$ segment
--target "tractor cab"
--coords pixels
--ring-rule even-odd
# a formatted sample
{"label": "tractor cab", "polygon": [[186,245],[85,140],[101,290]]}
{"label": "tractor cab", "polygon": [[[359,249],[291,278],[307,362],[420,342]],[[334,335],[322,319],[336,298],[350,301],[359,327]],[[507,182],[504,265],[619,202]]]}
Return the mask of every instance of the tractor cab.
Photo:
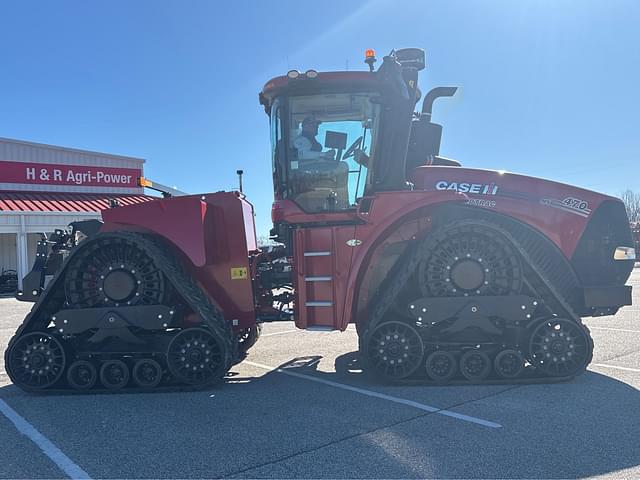
{"label": "tractor cab", "polygon": [[436,97],[454,94],[455,89],[435,89],[425,97],[424,113],[414,113],[414,109],[421,96],[417,83],[418,72],[424,68],[424,52],[419,49],[402,49],[385,56],[379,70],[373,71],[375,52],[367,51],[367,61],[371,71],[321,73],[311,70],[303,73],[293,70],[268,82],[260,94],[260,100],[270,118],[274,194],[276,203],[284,203],[309,214],[328,213],[355,211],[360,198],[378,191],[411,189],[411,172],[418,166],[432,163],[439,152],[441,126],[431,123],[431,106]]}
{"label": "tractor cab", "polygon": [[275,196],[277,200],[290,199],[307,213],[342,211],[353,208],[357,200],[364,194],[369,172],[369,166],[376,154],[380,124],[380,104],[375,101],[380,95],[370,73],[354,73],[349,72],[326,74],[311,72],[303,74],[294,71],[271,82],[276,85],[280,83],[287,84],[268,105],[271,122],[272,161]]}

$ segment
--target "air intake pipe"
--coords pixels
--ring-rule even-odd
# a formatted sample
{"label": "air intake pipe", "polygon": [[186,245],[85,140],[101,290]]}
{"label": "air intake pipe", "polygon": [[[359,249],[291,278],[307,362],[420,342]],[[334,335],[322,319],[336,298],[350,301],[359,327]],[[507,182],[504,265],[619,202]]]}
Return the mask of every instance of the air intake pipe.
{"label": "air intake pipe", "polygon": [[456,92],[458,87],[435,87],[427,93],[423,101],[422,110],[421,115],[427,117],[425,120],[430,122],[432,113],[433,104],[436,99],[443,97],[452,97]]}
{"label": "air intake pipe", "polygon": [[442,126],[431,122],[431,118],[433,105],[436,99],[443,97],[450,97],[454,95],[458,87],[436,87],[428,92],[424,97],[421,114],[412,121],[410,139],[406,159],[406,170],[405,174],[407,179],[411,179],[414,169],[425,164],[431,164],[440,152],[440,146],[442,134]]}

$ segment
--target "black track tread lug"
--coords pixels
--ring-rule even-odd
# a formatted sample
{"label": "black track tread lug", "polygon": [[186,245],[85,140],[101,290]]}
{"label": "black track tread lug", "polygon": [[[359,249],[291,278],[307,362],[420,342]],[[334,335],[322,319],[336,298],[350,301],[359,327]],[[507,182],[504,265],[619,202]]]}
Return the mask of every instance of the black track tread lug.
{"label": "black track tread lug", "polygon": [[[589,343],[589,355],[582,370],[572,375],[563,377],[539,376],[531,375],[532,368],[524,369],[525,373],[518,379],[500,379],[490,378],[477,382],[459,379],[446,382],[436,382],[429,379],[425,373],[424,377],[389,381],[389,383],[401,385],[489,385],[555,383],[570,381],[585,371],[593,357],[593,341],[588,328],[536,263],[510,232],[490,221],[473,219],[462,219],[443,225],[443,229],[471,226],[482,226],[497,231],[511,243],[521,256],[524,273],[523,277],[525,284],[537,293],[554,314],[570,319],[583,328]],[[424,238],[408,246],[402,257],[395,263],[378,289],[376,304],[372,308],[372,314],[362,333],[364,339],[383,319],[386,313],[417,270],[420,260],[424,258],[437,240],[437,231],[432,231]],[[360,355],[366,369],[367,363],[366,355]],[[359,345],[363,345],[360,338]]]}
{"label": "black track tread lug", "polygon": [[[188,391],[203,390],[221,382],[238,355],[237,344],[232,327],[224,318],[221,311],[211,303],[208,297],[187,272],[164,241],[151,235],[126,231],[99,233],[85,240],[70,252],[59,271],[49,284],[16,331],[5,352],[5,365],[7,365],[8,355],[15,341],[23,335],[32,331],[45,330],[51,316],[62,308],[65,302],[64,280],[70,262],[91,243],[106,238],[125,239],[139,244],[153,259],[172,285],[189,305],[205,322],[207,327],[221,339],[227,348],[226,367],[220,377],[204,385],[161,385],[155,388],[128,387],[116,390],[101,388],[95,388],[85,391],[72,389],[69,385],[63,388],[61,384],[63,380],[58,381],[54,386],[43,390],[33,389],[14,383],[20,388],[26,391],[39,394],[138,393]],[[12,381],[11,372],[7,372]]]}

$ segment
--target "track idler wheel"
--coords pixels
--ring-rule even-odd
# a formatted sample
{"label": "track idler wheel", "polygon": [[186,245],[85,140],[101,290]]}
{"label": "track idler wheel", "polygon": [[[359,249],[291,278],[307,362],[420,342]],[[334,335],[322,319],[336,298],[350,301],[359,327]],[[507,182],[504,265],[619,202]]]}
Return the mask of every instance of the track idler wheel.
{"label": "track idler wheel", "polygon": [[239,353],[245,354],[250,348],[256,344],[261,334],[262,330],[262,324],[256,324],[239,332],[236,336],[236,340],[238,344],[238,349]]}
{"label": "track idler wheel", "polygon": [[498,353],[494,360],[494,370],[499,377],[505,379],[514,379],[520,376],[520,375],[524,369],[524,359],[521,353],[515,350],[507,349]]}
{"label": "track idler wheel", "polygon": [[66,377],[67,379],[67,383],[73,388],[77,390],[90,390],[95,384],[98,377],[98,373],[95,367],[91,362],[84,360],[77,360],[69,366]]}
{"label": "track idler wheel", "polygon": [[442,350],[443,351],[435,351],[428,356],[425,363],[427,374],[431,379],[437,382],[445,382],[452,379],[456,374],[458,369],[457,366],[457,361],[454,355],[450,352]]}
{"label": "track idler wheel", "polygon": [[140,359],[135,364],[132,370],[132,377],[135,384],[142,388],[154,388],[161,382],[163,373],[161,365],[156,361],[152,359]]}
{"label": "track idler wheel", "polygon": [[478,350],[470,350],[465,352],[460,359],[460,370],[462,375],[467,379],[471,381],[478,381],[483,380],[490,374],[492,365],[490,358],[486,353]]}
{"label": "track idler wheel", "polygon": [[226,372],[227,368],[225,346],[225,342],[212,331],[204,328],[189,328],[183,330],[172,339],[167,350],[167,362],[170,372],[178,381],[191,385],[207,385],[220,380]]}
{"label": "track idler wheel", "polygon": [[115,390],[124,388],[128,383],[130,375],[129,369],[123,361],[119,360],[107,360],[101,365],[100,372],[100,380],[105,388]]}
{"label": "track idler wheel", "polygon": [[531,363],[540,371],[549,376],[558,377],[575,375],[585,369],[592,356],[592,343],[584,327],[575,322],[562,318],[554,318],[540,323],[534,330],[530,338],[529,351]]}
{"label": "track idler wheel", "polygon": [[47,388],[56,383],[62,375],[66,364],[66,358],[64,350],[61,344],[55,337],[43,332],[32,332],[21,337],[14,343],[8,356],[7,372],[14,383],[28,390],[39,390]]}
{"label": "track idler wheel", "polygon": [[399,321],[390,321],[378,325],[369,336],[366,342],[366,349],[367,363],[377,375],[388,380],[396,380],[408,377],[416,371],[422,364],[424,353],[424,344],[416,329],[407,323]]}

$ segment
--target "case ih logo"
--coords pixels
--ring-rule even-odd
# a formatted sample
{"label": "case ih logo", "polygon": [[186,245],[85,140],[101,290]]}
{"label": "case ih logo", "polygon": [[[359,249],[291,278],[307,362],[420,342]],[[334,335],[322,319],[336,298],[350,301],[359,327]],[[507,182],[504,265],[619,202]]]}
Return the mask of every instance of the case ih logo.
{"label": "case ih logo", "polygon": [[73,165],[44,164],[17,162],[9,162],[1,161],[0,166],[0,183],[33,184],[92,186],[133,188],[137,188],[137,179],[141,174],[140,169],[135,169]]}
{"label": "case ih logo", "polygon": [[498,191],[498,186],[494,184],[461,183],[444,181],[438,181],[435,186],[437,190],[451,190],[463,193],[467,193],[489,195],[496,195]]}

